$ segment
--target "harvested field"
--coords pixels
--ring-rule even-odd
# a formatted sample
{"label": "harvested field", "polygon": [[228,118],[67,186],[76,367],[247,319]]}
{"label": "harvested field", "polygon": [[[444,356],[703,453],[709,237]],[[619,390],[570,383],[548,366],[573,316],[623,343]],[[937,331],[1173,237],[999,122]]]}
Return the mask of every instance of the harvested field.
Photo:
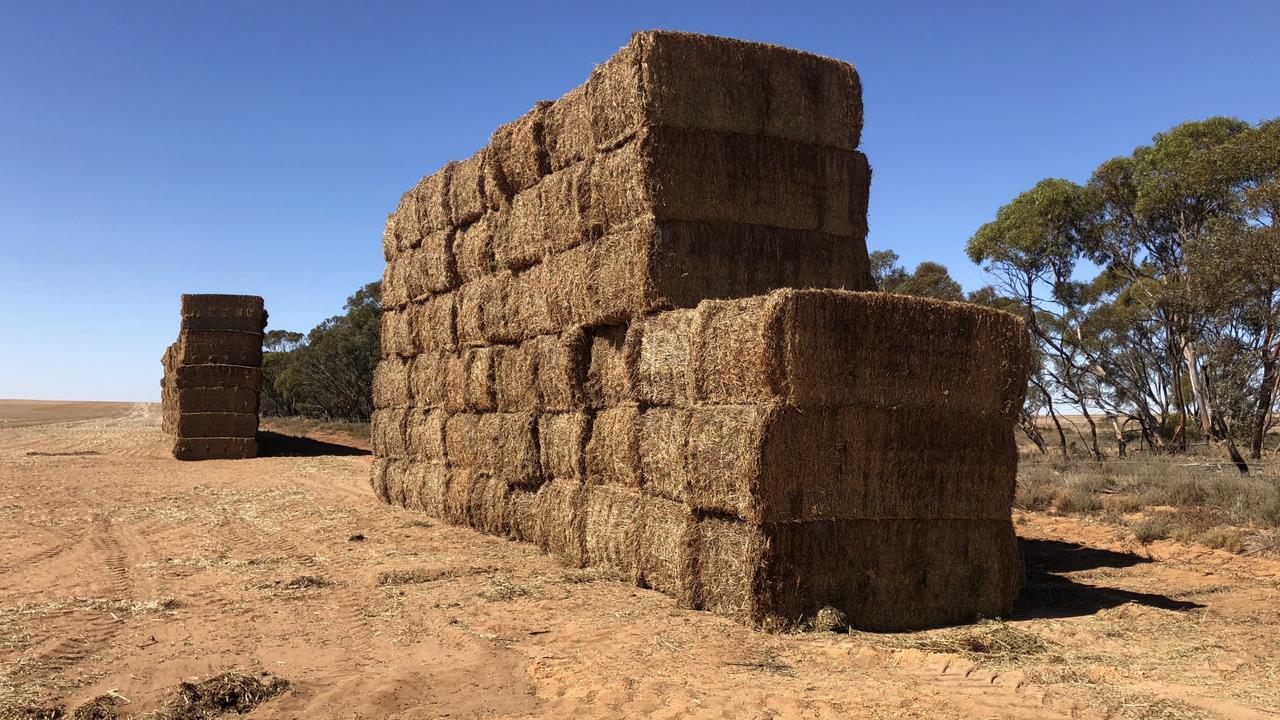
{"label": "harvested field", "polygon": [[[1080,516],[1017,513],[1018,544],[1028,563],[1028,590],[1005,621],[911,633],[761,633],[709,612],[683,609],[666,593],[638,588],[609,571],[569,569],[534,546],[457,527],[376,501],[368,484],[370,456],[320,454],[183,464],[170,457],[156,407],[110,408],[90,419],[79,405],[0,406],[0,717],[13,717],[17,707],[74,708],[111,691],[127,699],[113,708],[132,718],[159,708],[183,680],[199,686],[231,669],[256,678],[262,670],[289,681],[289,688],[252,710],[257,718],[448,717],[454,718],[800,716],[816,717],[1043,718],[1263,718],[1280,712],[1274,669],[1280,660],[1280,561],[1260,555],[1241,556],[1169,539],[1142,545],[1117,526]],[[638,532],[643,572],[654,588],[675,579],[678,547],[645,547],[654,538],[677,543],[684,520],[668,513],[665,528]],[[331,447],[362,444],[330,430],[317,436]],[[554,529],[572,545],[573,517]],[[10,421],[35,415],[45,424],[18,428]]]}

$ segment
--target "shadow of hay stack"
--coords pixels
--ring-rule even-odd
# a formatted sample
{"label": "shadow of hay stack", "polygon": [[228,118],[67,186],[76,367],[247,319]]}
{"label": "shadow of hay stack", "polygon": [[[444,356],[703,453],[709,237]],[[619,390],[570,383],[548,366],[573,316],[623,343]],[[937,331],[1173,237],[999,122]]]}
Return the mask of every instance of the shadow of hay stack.
{"label": "shadow of hay stack", "polygon": [[259,431],[256,436],[259,457],[307,457],[330,456],[363,456],[373,454],[370,450],[306,437],[287,435],[270,431]]}
{"label": "shadow of hay stack", "polygon": [[1079,583],[1067,578],[1061,574],[1103,568],[1124,568],[1152,562],[1137,555],[1093,548],[1072,543],[1043,540],[1018,539],[1026,570],[1026,580],[1021,594],[1016,604],[1013,617],[1019,619],[1072,617],[1093,614],[1099,611],[1131,603],[1164,610],[1185,611],[1205,607],[1199,603],[1177,600],[1168,596]]}

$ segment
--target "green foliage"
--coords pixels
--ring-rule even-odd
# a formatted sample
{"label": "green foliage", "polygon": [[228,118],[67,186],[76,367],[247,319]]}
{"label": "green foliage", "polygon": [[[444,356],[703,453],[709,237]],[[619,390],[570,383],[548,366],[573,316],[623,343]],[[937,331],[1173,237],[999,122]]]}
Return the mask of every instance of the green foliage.
{"label": "green foliage", "polygon": [[910,273],[898,264],[899,257],[893,250],[880,250],[870,253],[872,274],[880,290],[891,293],[903,294],[942,300],[960,301],[965,298],[960,284],[951,277],[946,267],[936,262],[927,261],[919,263],[914,272]]}
{"label": "green foliage", "polygon": [[372,414],[372,376],[380,354],[380,282],[373,282],[361,288],[346,300],[343,314],[325,320],[304,336],[299,333],[278,330],[268,334],[264,339],[262,413],[268,415],[297,415],[334,420],[367,420]]}
{"label": "green foliage", "polygon": [[[1233,443],[1247,439],[1255,458],[1277,409],[1280,368],[1280,232],[1275,223],[1280,207],[1280,119],[1253,126],[1234,118],[1212,117],[1155,134],[1151,144],[1100,164],[1083,187],[1064,179],[1045,179],[1004,206],[968,241],[968,255],[994,275],[994,284],[971,295],[973,301],[1020,312],[1037,342],[1041,359],[1028,400],[1048,408],[1065,402],[1074,412],[1135,421],[1145,442],[1162,449],[1182,449],[1196,435],[1222,443],[1238,459]],[[1103,268],[1097,276],[1083,281],[1073,276],[1082,259]],[[1101,460],[1097,424],[1087,416],[1091,455]]]}

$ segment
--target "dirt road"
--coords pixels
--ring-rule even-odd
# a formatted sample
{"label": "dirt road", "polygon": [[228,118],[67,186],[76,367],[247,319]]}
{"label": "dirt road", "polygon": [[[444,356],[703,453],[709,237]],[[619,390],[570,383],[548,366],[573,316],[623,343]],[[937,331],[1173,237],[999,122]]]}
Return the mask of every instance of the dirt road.
{"label": "dirt road", "polygon": [[25,707],[74,706],[107,691],[128,699],[121,713],[138,716],[153,708],[178,682],[234,668],[275,673],[292,681],[291,689],[251,713],[262,718],[572,717],[1031,717],[1255,718],[1280,710],[1280,563],[1165,543],[1139,548],[1110,526],[1036,514],[1018,517],[1028,568],[1028,590],[1010,622],[909,634],[760,634],[710,614],[677,608],[669,598],[589,571],[567,569],[533,547],[483,535],[377,503],[367,485],[370,458],[350,438],[276,445],[301,456],[181,463],[167,456],[155,405],[102,409],[103,417],[43,418],[44,423],[0,426],[0,719]]}

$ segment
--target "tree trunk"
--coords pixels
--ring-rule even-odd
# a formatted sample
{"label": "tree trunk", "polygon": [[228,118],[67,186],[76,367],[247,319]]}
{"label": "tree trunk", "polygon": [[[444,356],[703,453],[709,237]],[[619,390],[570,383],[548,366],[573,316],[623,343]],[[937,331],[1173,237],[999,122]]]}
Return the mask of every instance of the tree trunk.
{"label": "tree trunk", "polygon": [[1020,426],[1024,433],[1035,445],[1042,454],[1047,454],[1047,447],[1042,434],[1037,427],[1035,417],[1024,410],[1020,415],[1019,422]]}
{"label": "tree trunk", "polygon": [[1092,459],[1096,461],[1102,461],[1106,457],[1101,453],[1098,442],[1098,436],[1096,424],[1087,409],[1087,405],[1083,400],[1080,404],[1083,415],[1090,429],[1090,451]]}
{"label": "tree trunk", "polygon": [[1253,424],[1250,448],[1250,458],[1256,460],[1261,459],[1264,441],[1276,397],[1277,387],[1280,382],[1280,375],[1277,371],[1277,365],[1278,359],[1275,353],[1270,358],[1264,359],[1262,380],[1259,390]]}
{"label": "tree trunk", "polygon": [[1183,354],[1186,364],[1194,401],[1197,407],[1197,414],[1206,442],[1213,438],[1216,431],[1211,405],[1207,400],[1207,394],[1204,385],[1204,377],[1201,372],[1198,355],[1193,341],[1187,339],[1183,345]]}
{"label": "tree trunk", "polygon": [[1117,415],[1109,412],[1108,417],[1112,426],[1116,443],[1118,457],[1123,458],[1127,457],[1127,442],[1123,428],[1118,419]]}

